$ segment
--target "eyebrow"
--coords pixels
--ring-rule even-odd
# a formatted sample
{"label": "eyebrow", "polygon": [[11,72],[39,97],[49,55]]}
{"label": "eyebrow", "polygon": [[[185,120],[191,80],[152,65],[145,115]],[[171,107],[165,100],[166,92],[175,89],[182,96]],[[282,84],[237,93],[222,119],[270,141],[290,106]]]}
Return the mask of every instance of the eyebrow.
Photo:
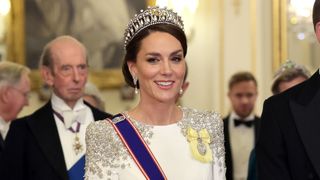
{"label": "eyebrow", "polygon": [[[184,52],[182,51],[184,50],[180,49],[175,51],[171,53],[170,52],[170,56],[178,54]],[[152,52],[150,53],[146,53],[146,55],[157,56],[161,56],[161,54],[160,53]]]}

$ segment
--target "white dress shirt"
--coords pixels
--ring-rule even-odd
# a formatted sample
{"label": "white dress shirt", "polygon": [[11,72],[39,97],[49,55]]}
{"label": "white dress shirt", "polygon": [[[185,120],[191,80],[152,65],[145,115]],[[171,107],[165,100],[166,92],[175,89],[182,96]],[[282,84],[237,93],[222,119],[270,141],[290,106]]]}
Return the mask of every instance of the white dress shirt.
{"label": "white dress shirt", "polygon": [[[66,164],[68,170],[84,155],[86,151],[85,142],[85,135],[86,129],[89,124],[94,121],[93,113],[89,107],[85,105],[82,98],[77,101],[73,109],[72,109],[60,98],[54,94],[53,94],[51,98],[51,102],[52,104],[53,110],[63,116],[64,122],[59,119],[57,115],[54,115],[55,123],[56,123],[63,151]],[[73,146],[75,142],[76,133],[70,131],[69,128],[71,127],[75,130],[79,121],[80,127],[78,134],[79,140],[81,145],[83,149],[80,153],[76,154]]]}
{"label": "white dress shirt", "polygon": [[7,134],[9,130],[11,121],[8,122],[6,121],[0,116],[0,132],[3,139],[4,141],[5,139]]}
{"label": "white dress shirt", "polygon": [[[240,117],[234,112],[233,111],[230,115],[229,120],[229,125],[230,141],[232,157],[233,167],[233,174],[234,180],[246,180],[247,178],[248,166],[249,157],[254,145],[254,126],[248,127],[244,125],[240,125],[236,127],[235,127],[234,123],[234,119],[240,119]],[[254,114],[251,114],[247,117],[243,119],[245,120],[253,120],[254,118]]]}

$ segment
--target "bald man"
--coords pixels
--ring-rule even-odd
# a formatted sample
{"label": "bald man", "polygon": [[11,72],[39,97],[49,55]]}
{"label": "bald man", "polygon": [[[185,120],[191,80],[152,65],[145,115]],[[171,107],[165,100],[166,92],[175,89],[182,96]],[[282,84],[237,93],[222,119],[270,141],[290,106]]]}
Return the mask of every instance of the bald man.
{"label": "bald man", "polygon": [[82,98],[88,75],[88,66],[87,53],[85,47],[78,41],[72,37],[68,36],[60,36],[50,42],[44,47],[40,60],[40,71],[44,82],[52,88],[53,92],[49,102],[29,116],[19,119],[12,124],[5,143],[6,148],[3,153],[3,157],[0,177],[4,177],[4,179],[25,180],[49,180],[83,179],[84,172],[85,144],[85,131],[90,122],[111,117],[111,115],[101,111],[84,102]]}

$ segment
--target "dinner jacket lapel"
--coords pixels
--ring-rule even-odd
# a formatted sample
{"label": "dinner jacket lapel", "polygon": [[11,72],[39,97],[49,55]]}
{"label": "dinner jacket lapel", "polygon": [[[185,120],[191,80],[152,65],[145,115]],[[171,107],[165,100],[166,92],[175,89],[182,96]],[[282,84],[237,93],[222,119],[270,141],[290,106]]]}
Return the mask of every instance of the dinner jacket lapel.
{"label": "dinner jacket lapel", "polygon": [[295,99],[290,100],[290,106],[297,129],[300,136],[303,144],[305,148],[306,152],[318,175],[320,178],[320,154],[319,156],[320,148],[320,142],[318,137],[320,137],[320,133],[319,129],[320,125],[320,85],[319,87],[320,81],[318,70],[306,83],[302,90]]}
{"label": "dinner jacket lapel", "polygon": [[0,154],[4,148],[4,140],[1,134],[0,135]]}
{"label": "dinner jacket lapel", "polygon": [[51,102],[49,102],[31,116],[28,122],[31,130],[44,154],[48,160],[48,161],[59,175],[64,179],[67,179],[68,177],[65,161],[57,128],[54,118],[52,109]]}

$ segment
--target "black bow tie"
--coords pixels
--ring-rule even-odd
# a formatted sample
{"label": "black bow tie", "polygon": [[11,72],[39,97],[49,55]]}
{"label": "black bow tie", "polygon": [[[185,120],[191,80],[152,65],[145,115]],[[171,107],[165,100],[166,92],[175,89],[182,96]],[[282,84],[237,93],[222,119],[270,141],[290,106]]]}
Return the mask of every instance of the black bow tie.
{"label": "black bow tie", "polygon": [[252,126],[254,121],[253,120],[249,120],[248,122],[248,120],[238,119],[234,119],[234,123],[235,127],[236,127],[240,125],[245,125],[247,127],[251,127]]}

